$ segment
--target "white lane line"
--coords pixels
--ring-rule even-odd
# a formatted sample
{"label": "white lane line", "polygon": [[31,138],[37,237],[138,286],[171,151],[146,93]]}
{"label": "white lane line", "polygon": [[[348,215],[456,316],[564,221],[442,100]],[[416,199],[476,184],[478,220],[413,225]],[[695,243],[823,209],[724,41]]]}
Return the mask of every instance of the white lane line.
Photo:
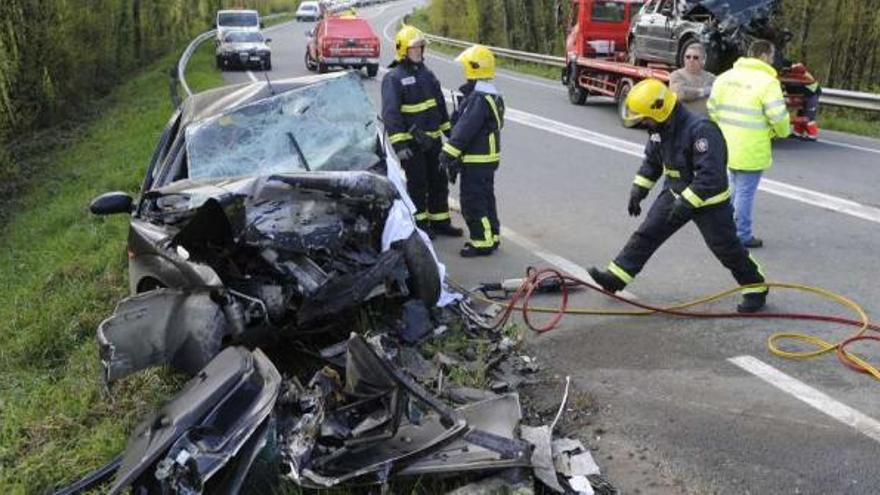
{"label": "white lane line", "polygon": [[[502,227],[501,236],[549,263],[559,268],[564,272],[593,284],[598,285],[590,275],[587,270],[576,263],[561,256],[546,250],[541,246],[507,226]],[[638,300],[637,296],[628,290],[624,290],[617,293],[622,297],[633,300]],[[461,212],[460,202],[453,198],[449,198],[450,209]]]}
{"label": "white lane line", "polygon": [[254,75],[252,71],[247,71],[247,74],[248,76],[252,82],[258,82],[258,78]]}
{"label": "white lane line", "polygon": [[752,356],[745,355],[727,359],[728,361],[779,389],[806,403],[819,411],[856,430],[875,441],[880,442],[880,422],[840,402],[812,387],[782,372]]}
{"label": "white lane line", "polygon": [[878,154],[880,154],[880,149],[873,148],[856,145],[835,141],[830,141],[825,139],[821,139],[815,144],[825,144],[860,151]]}

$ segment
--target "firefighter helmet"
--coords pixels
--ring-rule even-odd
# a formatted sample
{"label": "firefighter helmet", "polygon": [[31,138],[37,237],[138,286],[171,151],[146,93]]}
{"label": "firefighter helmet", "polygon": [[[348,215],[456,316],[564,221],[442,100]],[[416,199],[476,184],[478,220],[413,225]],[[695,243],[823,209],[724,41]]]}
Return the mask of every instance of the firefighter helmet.
{"label": "firefighter helmet", "polygon": [[471,80],[492,79],[495,75],[495,57],[492,51],[488,47],[481,45],[473,45],[462,52],[455,60],[461,63],[463,67],[466,80]]}
{"label": "firefighter helmet", "polygon": [[399,62],[406,58],[408,49],[419,46],[424,47],[427,43],[424,34],[418,28],[408,25],[404,25],[398,32],[396,36],[396,58]]}
{"label": "firefighter helmet", "polygon": [[677,101],[677,95],[658,79],[645,79],[634,86],[627,96],[625,101],[626,109],[625,124],[634,125],[647,118],[651,119],[659,123],[665,122],[671,114]]}

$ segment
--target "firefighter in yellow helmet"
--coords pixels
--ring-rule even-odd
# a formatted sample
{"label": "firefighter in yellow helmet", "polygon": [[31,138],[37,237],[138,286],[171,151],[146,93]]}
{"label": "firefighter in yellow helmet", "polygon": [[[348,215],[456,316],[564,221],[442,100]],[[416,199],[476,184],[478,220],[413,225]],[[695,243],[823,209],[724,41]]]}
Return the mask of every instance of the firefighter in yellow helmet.
{"label": "firefighter in yellow helmet", "polygon": [[[725,141],[718,126],[706,117],[691,112],[678,102],[675,93],[659,80],[647,79],[635,85],[626,99],[626,123],[647,129],[649,136],[643,163],[636,176],[631,189],[628,210],[631,217],[640,215],[642,201],[661,176],[665,176],[663,187],[644,220],[618,255],[605,270],[590,268],[589,273],[597,283],[610,292],[620,291],[632,281],[655,251],[670,237],[691,220],[696,224],[709,248],[724,266],[729,269],[738,283],[743,286],[764,283],[765,279],[760,267],[737,237],[726,172],[727,152]],[[757,312],[765,305],[768,288],[764,286],[743,288],[743,297],[736,309],[741,312]]]}
{"label": "firefighter in yellow helmet", "polygon": [[470,238],[460,252],[463,257],[485,256],[490,255],[500,246],[500,228],[494,191],[494,175],[500,164],[501,142],[500,134],[504,120],[504,104],[501,94],[492,82],[495,74],[495,56],[486,46],[476,45],[463,51],[456,59],[462,66],[467,83],[460,88],[463,100],[452,116],[453,127],[448,140],[444,145],[439,161],[453,184],[459,172],[461,176],[461,210],[469,230]]}
{"label": "firefighter in yellow helmet", "polygon": [[415,218],[418,226],[430,236],[441,235],[460,237],[464,231],[452,225],[448,205],[448,188],[447,177],[440,168],[438,159],[442,144],[442,135],[449,132],[451,128],[445,101],[438,79],[424,64],[425,35],[415,27],[406,25],[396,35],[396,56],[382,82],[382,116],[390,141],[407,176],[407,189],[416,209]]}

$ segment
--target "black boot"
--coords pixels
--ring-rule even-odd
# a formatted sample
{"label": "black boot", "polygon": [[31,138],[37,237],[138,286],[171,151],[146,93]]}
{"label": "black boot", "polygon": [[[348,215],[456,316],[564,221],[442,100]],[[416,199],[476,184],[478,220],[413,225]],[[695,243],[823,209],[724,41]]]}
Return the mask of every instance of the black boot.
{"label": "black boot", "polygon": [[626,285],[625,283],[613,274],[605,270],[601,270],[595,267],[590,267],[588,272],[595,282],[605,290],[609,292],[614,293],[623,290]]}
{"label": "black boot", "polygon": [[754,293],[749,293],[743,294],[742,300],[737,306],[737,311],[740,313],[754,313],[760,311],[766,304],[766,300],[769,290],[764,292]]}
{"label": "black boot", "polygon": [[435,222],[431,224],[431,228],[435,234],[440,236],[455,237],[462,237],[464,231],[460,228],[454,227],[449,221],[439,223]]}
{"label": "black boot", "polygon": [[491,255],[494,251],[494,249],[490,247],[482,248],[484,247],[476,247],[470,243],[466,243],[460,251],[460,255],[466,258],[483,256],[487,256]]}
{"label": "black boot", "polygon": [[431,240],[435,239],[436,235],[429,221],[417,221],[416,224],[417,227],[428,235]]}

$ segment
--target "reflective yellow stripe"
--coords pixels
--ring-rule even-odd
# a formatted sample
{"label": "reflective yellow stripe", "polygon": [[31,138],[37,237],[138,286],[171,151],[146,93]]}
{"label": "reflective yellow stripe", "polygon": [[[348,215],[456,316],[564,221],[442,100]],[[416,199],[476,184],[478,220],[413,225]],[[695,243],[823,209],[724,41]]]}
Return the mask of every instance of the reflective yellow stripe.
{"label": "reflective yellow stripe", "polygon": [[[744,115],[757,116],[761,116],[763,113],[761,109],[752,108],[726,104],[720,104],[716,105],[712,105],[713,110],[714,109],[736,113]],[[765,110],[771,108],[765,105]]]}
{"label": "reflective yellow stripe", "polygon": [[430,215],[426,212],[420,212],[415,215],[416,222],[417,221],[421,221],[428,220],[429,216]]}
{"label": "reflective yellow stripe", "polygon": [[439,130],[442,131],[447,131],[451,129],[451,123],[448,121],[440,125]]}
{"label": "reflective yellow stripe", "polygon": [[766,280],[766,276],[759,262],[750,254],[749,253],[749,258],[755,265],[760,276]]}
{"label": "reflective yellow stripe", "polygon": [[496,119],[497,127],[500,130],[502,126],[502,122],[494,99],[491,95],[484,95],[491,108],[493,112]]}
{"label": "reflective yellow stripe", "polygon": [[500,235],[493,235],[493,242],[496,243],[500,243]]}
{"label": "reflective yellow stripe", "polygon": [[682,176],[681,175],[680,171],[667,168],[664,164],[663,170],[663,174],[672,178],[679,178]]}
{"label": "reflective yellow stripe", "polygon": [[443,132],[442,130],[438,130],[434,131],[426,131],[425,134],[433,138],[439,138],[442,136]]}
{"label": "reflective yellow stripe", "polygon": [[635,184],[646,189],[651,189],[655,185],[655,181],[653,181],[645,177],[640,175],[636,175],[634,179],[634,184]]}
{"label": "reflective yellow stripe", "polygon": [[489,144],[489,155],[496,155],[497,153],[496,145],[496,141],[494,133],[490,133],[488,138]]}
{"label": "reflective yellow stripe", "polygon": [[771,112],[768,110],[766,117],[773,125],[783,119],[788,118],[788,113],[787,108],[783,107]]}
{"label": "reflective yellow stripe", "polygon": [[427,216],[429,220],[434,221],[442,221],[449,220],[451,217],[449,212],[447,211],[448,212],[438,213],[428,213]]}
{"label": "reflective yellow stripe", "polygon": [[433,98],[422,102],[414,104],[405,104],[401,105],[400,109],[401,113],[406,113],[410,114],[419,113],[428,110],[437,106],[437,101]]}
{"label": "reflective yellow stripe", "polygon": [[632,283],[633,277],[613,262],[611,262],[608,267],[609,271],[620,279],[627,284]]}
{"label": "reflective yellow stripe", "polygon": [[806,88],[812,92],[816,92],[819,86],[819,84],[818,82],[814,82],[814,83],[807,85]]}
{"label": "reflective yellow stripe", "polygon": [[762,286],[758,287],[753,287],[742,289],[741,292],[742,294],[757,293],[762,293],[766,292],[770,289],[769,288],[765,286]]}
{"label": "reflective yellow stripe", "polygon": [[499,162],[501,157],[500,152],[495,154],[470,154],[462,156],[462,163],[492,163]]}
{"label": "reflective yellow stripe", "polygon": [[403,141],[412,139],[412,135],[411,134],[407,132],[402,132],[404,133],[399,133],[393,134],[389,137],[390,141],[392,144]]}
{"label": "reflective yellow stripe", "polygon": [[681,196],[685,198],[693,207],[698,208],[717,204],[729,199],[731,195],[729,188],[721,193],[704,200],[694,193],[690,188],[687,188],[681,192]]}
{"label": "reflective yellow stripe", "polygon": [[471,243],[474,247],[481,248],[488,248],[493,247],[494,243],[492,230],[491,228],[491,224],[488,217],[482,217],[481,221],[484,231],[484,238],[479,240],[477,239],[471,239]]}
{"label": "reflective yellow stripe", "polygon": [[442,150],[454,158],[461,156],[462,151],[458,149],[454,146],[448,142],[443,144]]}

